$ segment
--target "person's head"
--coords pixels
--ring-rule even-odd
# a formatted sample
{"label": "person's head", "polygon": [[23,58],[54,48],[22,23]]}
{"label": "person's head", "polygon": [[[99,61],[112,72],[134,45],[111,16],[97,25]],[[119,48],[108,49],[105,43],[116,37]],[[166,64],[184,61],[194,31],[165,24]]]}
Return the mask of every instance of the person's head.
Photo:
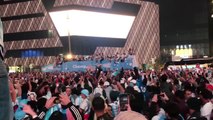
{"label": "person's head", "polygon": [[186,89],[185,91],[184,89],[184,96],[185,100],[187,100],[192,97],[192,91],[190,89]]}
{"label": "person's head", "polygon": [[46,82],[44,82],[37,88],[36,93],[38,98],[40,98],[42,96],[46,95],[49,89],[49,84]]}
{"label": "person's head", "polygon": [[107,81],[105,81],[103,86],[105,87],[103,88],[107,88],[109,85],[110,87],[110,83]]}
{"label": "person's head", "polygon": [[70,96],[72,92],[71,88],[68,86],[66,87],[66,91],[65,91],[68,96]]}
{"label": "person's head", "polygon": [[114,90],[110,91],[110,98],[112,102],[116,101],[120,93],[121,92],[116,91],[112,91]]}
{"label": "person's head", "polygon": [[166,82],[167,78],[168,78],[166,74],[163,74],[160,78],[161,83],[162,82]]}
{"label": "person's head", "polygon": [[92,107],[95,112],[104,112],[105,106],[105,102],[103,98],[99,96],[100,97],[95,97],[92,102]]}
{"label": "person's head", "polygon": [[168,102],[170,103],[167,103],[165,107],[165,111],[167,116],[167,118],[172,119],[177,119],[179,117],[180,111],[177,104],[172,102]]}
{"label": "person's head", "polygon": [[201,104],[201,100],[198,99],[193,97],[194,98],[189,98],[187,102],[187,103],[189,110],[190,114],[191,114],[195,111],[200,111]]}
{"label": "person's head", "polygon": [[63,120],[63,115],[60,111],[56,111],[52,113],[49,119],[50,120]]}
{"label": "person's head", "polygon": [[132,94],[136,93],[135,92],[134,88],[132,86],[128,86],[125,90],[125,93]]}
{"label": "person's head", "polygon": [[85,99],[89,96],[89,91],[87,89],[83,89],[81,92],[81,96],[84,100]]}
{"label": "person's head", "polygon": [[145,118],[146,117],[141,114],[137,112],[131,111],[123,111],[125,112],[120,112],[115,118],[114,120],[148,120]]}
{"label": "person's head", "polygon": [[27,95],[29,100],[32,101],[37,101],[37,96],[35,92],[28,92]]}
{"label": "person's head", "polygon": [[99,84],[102,88],[104,84],[104,83],[101,79],[99,82]]}
{"label": "person's head", "polygon": [[183,100],[185,98],[184,95],[184,91],[178,90],[175,92],[175,98],[179,100]]}
{"label": "person's head", "polygon": [[202,90],[201,90],[199,95],[203,103],[205,103],[212,99],[212,94],[209,90],[205,89],[204,89]]}

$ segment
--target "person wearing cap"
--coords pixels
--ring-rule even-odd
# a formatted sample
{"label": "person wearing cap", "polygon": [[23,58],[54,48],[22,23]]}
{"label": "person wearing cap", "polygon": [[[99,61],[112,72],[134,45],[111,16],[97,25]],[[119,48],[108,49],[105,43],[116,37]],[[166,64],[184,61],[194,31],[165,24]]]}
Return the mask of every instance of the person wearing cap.
{"label": "person wearing cap", "polygon": [[79,108],[79,109],[82,114],[83,112],[84,118],[84,120],[88,120],[91,107],[91,106],[90,102],[88,98],[89,94],[89,91],[87,89],[83,89],[81,92],[82,103],[81,101]]}
{"label": "person wearing cap", "polygon": [[111,91],[113,90],[109,82],[107,81],[104,82],[104,87],[103,87],[106,94],[106,97],[108,101],[108,103],[111,103],[110,94]]}
{"label": "person wearing cap", "polygon": [[8,72],[4,63],[3,60],[4,47],[3,42],[3,25],[1,19],[0,20],[0,120],[12,120],[13,118],[13,112],[11,99],[9,87],[8,74]]}

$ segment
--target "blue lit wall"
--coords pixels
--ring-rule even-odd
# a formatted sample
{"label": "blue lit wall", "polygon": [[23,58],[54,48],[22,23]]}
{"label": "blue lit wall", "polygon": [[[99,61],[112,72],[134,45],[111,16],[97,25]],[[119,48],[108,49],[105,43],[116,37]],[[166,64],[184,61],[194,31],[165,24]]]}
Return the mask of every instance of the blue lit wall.
{"label": "blue lit wall", "polygon": [[39,57],[43,56],[43,51],[37,50],[25,50],[27,51],[23,51],[22,50],[21,55],[22,58],[29,57]]}

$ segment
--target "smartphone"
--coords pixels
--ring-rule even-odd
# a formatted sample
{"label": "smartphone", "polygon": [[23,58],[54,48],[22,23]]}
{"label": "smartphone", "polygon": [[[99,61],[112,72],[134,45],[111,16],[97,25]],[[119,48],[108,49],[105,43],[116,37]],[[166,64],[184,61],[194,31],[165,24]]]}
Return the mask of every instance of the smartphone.
{"label": "smartphone", "polygon": [[60,97],[56,97],[54,101],[54,104],[59,104],[61,102],[59,98]]}
{"label": "smartphone", "polygon": [[119,96],[120,110],[121,111],[127,111],[128,106],[129,102],[129,98],[128,94],[122,94],[120,95]]}
{"label": "smartphone", "polygon": [[54,95],[56,96],[55,100],[52,102],[55,104],[59,104],[61,102],[60,99],[59,94]]}

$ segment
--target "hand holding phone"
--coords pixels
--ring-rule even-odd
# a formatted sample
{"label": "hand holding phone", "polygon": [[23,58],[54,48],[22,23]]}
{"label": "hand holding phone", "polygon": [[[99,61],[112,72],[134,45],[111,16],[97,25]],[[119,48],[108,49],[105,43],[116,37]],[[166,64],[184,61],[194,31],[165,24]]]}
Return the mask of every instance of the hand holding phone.
{"label": "hand holding phone", "polygon": [[61,102],[59,97],[56,97],[53,103],[55,104],[59,104]]}

